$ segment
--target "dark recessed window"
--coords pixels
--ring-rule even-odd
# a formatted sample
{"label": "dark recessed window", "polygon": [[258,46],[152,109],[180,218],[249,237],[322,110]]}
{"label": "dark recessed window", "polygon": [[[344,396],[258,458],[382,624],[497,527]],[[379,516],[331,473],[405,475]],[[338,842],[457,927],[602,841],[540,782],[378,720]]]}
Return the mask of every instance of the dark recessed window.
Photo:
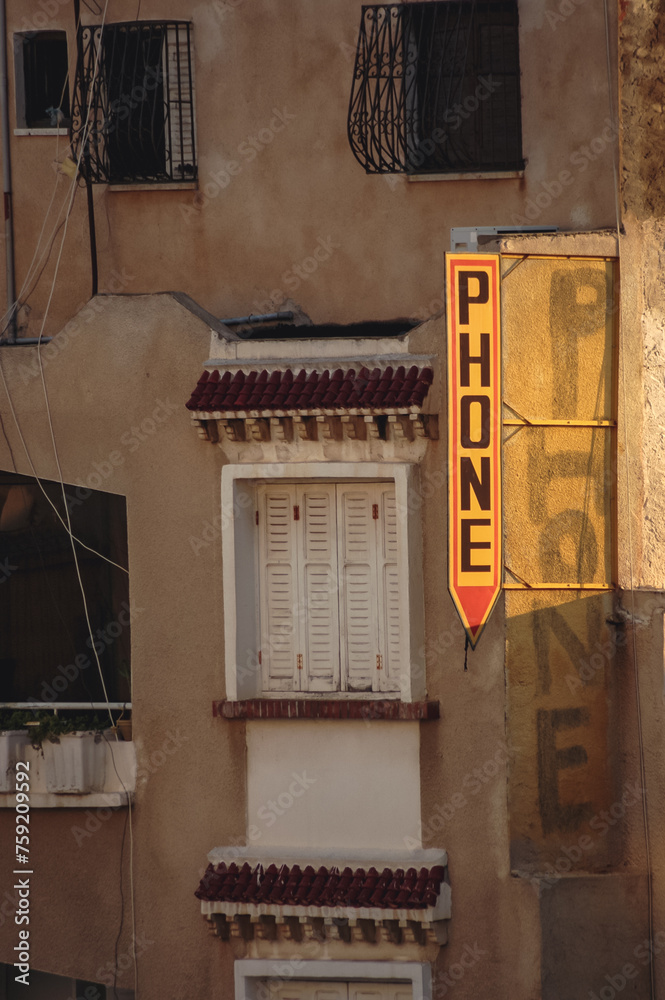
{"label": "dark recessed window", "polygon": [[17,102],[17,126],[24,128],[45,128],[68,127],[70,117],[70,104],[68,78],[68,61],[66,32],[34,32],[15,35],[16,86]]}
{"label": "dark recessed window", "polygon": [[[128,574],[106,560],[127,568],[127,533],[125,500],[122,496],[65,485],[73,533],[82,544],[77,544],[77,554],[91,628],[90,635],[70,538],[34,478],[0,472],[0,702],[38,701],[87,705],[105,700],[95,654],[99,657],[109,701],[120,702],[130,701],[130,622]],[[60,483],[41,481],[45,491],[65,522],[66,516]]]}
{"label": "dark recessed window", "polygon": [[363,6],[350,105],[348,131],[352,151],[368,173],[455,173],[511,171],[523,168],[521,145],[521,112],[517,0],[442,0],[438,2]]}
{"label": "dark recessed window", "polygon": [[[81,29],[82,64],[78,66],[73,116],[73,137],[75,146],[86,140],[84,166],[93,181],[120,184],[194,181],[197,175],[194,127],[193,66],[190,24],[185,22],[128,22],[107,25],[103,28],[86,26]],[[87,108],[91,111],[88,131],[84,127]]]}

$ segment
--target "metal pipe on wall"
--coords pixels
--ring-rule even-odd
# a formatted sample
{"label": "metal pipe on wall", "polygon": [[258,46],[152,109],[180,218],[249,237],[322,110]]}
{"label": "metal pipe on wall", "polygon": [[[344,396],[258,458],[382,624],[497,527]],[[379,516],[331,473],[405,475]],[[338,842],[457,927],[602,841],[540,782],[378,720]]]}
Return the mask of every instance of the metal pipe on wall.
{"label": "metal pipe on wall", "polygon": [[15,279],[14,246],[10,149],[9,130],[8,79],[6,12],[5,0],[0,0],[0,136],[3,177],[5,243],[6,267],[7,307],[9,314],[7,327],[9,331],[9,342],[15,342],[16,336]]}

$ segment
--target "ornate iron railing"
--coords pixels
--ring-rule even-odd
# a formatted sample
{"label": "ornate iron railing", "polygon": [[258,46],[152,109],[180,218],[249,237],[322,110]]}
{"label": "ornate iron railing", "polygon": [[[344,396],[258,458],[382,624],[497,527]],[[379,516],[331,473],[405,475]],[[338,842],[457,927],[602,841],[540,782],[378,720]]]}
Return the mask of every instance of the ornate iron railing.
{"label": "ornate iron railing", "polygon": [[82,166],[94,183],[149,183],[194,181],[197,175],[195,139],[191,25],[186,22],[124,22],[103,26],[83,26],[79,29],[76,86],[72,110],[72,140],[76,153],[83,147]]}
{"label": "ornate iron railing", "polygon": [[504,171],[522,169],[521,118],[517,0],[431,0],[405,4],[363,5],[349,110],[348,135],[353,154],[368,173]]}

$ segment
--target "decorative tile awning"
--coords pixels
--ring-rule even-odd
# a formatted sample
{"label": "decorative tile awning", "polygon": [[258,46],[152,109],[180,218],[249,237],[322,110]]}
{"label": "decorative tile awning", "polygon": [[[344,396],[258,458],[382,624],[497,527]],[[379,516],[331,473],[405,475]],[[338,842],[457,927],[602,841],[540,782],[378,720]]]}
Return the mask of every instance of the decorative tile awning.
{"label": "decorative tile awning", "polygon": [[396,437],[412,439],[416,436],[435,436],[436,419],[420,412],[433,379],[432,368],[413,365],[407,370],[405,366],[380,368],[340,369],[308,372],[305,368],[296,373],[291,368],[269,371],[204,371],[186,405],[202,432],[201,436],[210,439],[210,422],[216,421],[231,440],[292,440],[295,436],[311,440],[348,437],[356,439],[388,437],[387,424]]}
{"label": "decorative tile awning", "polygon": [[376,941],[382,936],[393,943],[412,941],[423,945],[429,942],[446,943],[445,921],[450,917],[450,889],[445,880],[445,865],[417,868],[343,868],[307,865],[302,868],[297,864],[243,865],[221,863],[210,864],[195,894],[201,901],[202,913],[215,924],[218,936],[253,938],[256,929],[260,938],[274,940],[281,936],[291,940],[302,940],[303,936],[323,940],[328,937],[348,942],[357,940]]}

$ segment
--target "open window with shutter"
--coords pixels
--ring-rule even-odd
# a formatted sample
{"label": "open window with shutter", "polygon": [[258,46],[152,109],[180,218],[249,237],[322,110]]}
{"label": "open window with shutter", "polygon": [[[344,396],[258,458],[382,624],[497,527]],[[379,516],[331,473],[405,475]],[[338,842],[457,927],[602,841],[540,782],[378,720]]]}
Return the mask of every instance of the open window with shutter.
{"label": "open window with shutter", "polygon": [[226,677],[226,697],[230,700],[265,698],[396,698],[416,702],[425,696],[423,597],[420,507],[412,498],[419,495],[417,466],[406,463],[330,463],[225,466],[222,473],[222,534]]}

